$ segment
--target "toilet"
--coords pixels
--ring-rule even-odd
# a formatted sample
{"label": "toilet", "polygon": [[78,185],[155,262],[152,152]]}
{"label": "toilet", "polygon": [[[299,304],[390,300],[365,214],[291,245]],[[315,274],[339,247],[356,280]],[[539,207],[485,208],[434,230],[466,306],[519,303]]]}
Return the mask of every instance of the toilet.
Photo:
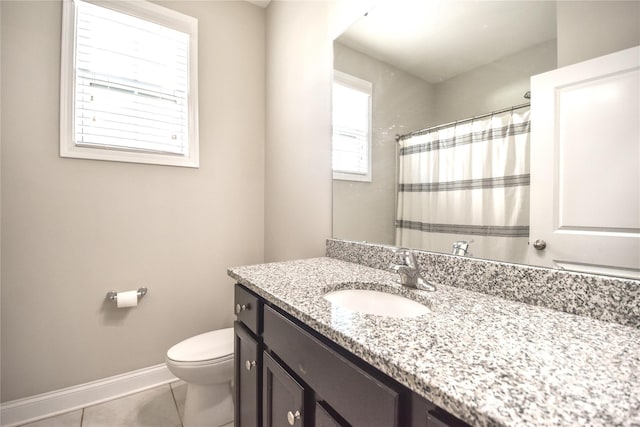
{"label": "toilet", "polygon": [[234,339],[233,328],[227,328],[201,334],[187,339],[175,345],[168,350],[166,356],[166,365],[173,374],[187,383],[187,390],[183,421],[184,427],[217,427],[232,422],[234,413],[232,394]]}

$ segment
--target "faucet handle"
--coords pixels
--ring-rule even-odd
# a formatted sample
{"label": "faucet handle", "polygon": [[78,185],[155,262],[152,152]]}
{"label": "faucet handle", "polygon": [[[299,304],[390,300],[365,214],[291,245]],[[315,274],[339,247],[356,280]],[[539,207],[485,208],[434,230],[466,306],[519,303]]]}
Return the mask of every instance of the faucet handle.
{"label": "faucet handle", "polygon": [[415,257],[415,253],[410,249],[406,248],[395,248],[391,251],[400,255],[405,265],[410,267],[411,268],[417,268],[417,262]]}
{"label": "faucet handle", "polygon": [[463,240],[454,242],[453,246],[452,255],[466,256],[470,255],[469,250],[470,244],[474,242],[473,238],[472,240],[465,241]]}

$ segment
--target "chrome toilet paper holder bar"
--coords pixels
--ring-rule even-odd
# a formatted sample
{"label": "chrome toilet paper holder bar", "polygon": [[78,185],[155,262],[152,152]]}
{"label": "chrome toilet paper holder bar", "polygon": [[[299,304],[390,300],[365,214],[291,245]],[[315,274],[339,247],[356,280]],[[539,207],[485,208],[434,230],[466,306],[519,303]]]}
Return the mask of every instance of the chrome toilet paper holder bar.
{"label": "chrome toilet paper holder bar", "polygon": [[[106,295],[106,299],[110,301],[116,302],[117,300],[117,292],[115,291],[108,291]],[[146,287],[142,287],[137,289],[137,294],[138,298],[140,298],[147,294],[148,290]]]}

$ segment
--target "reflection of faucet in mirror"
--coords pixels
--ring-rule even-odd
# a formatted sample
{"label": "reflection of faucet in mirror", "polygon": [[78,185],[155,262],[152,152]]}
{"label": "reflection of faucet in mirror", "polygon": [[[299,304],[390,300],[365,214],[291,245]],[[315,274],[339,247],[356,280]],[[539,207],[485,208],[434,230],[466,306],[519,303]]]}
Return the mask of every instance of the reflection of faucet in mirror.
{"label": "reflection of faucet in mirror", "polygon": [[421,290],[434,291],[436,290],[436,286],[423,277],[416,259],[415,254],[412,250],[404,248],[394,249],[394,253],[398,253],[401,257],[404,263],[405,264],[391,264],[390,267],[400,275],[399,283],[404,286]]}
{"label": "reflection of faucet in mirror", "polygon": [[453,255],[464,256],[472,256],[469,252],[469,247],[472,242],[473,244],[473,239],[472,239],[468,241],[458,241],[454,242],[453,247],[452,253]]}

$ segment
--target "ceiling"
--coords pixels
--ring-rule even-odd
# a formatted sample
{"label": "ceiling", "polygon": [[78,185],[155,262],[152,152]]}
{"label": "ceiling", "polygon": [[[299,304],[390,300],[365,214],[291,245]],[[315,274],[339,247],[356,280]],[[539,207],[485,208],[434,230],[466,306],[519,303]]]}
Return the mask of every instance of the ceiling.
{"label": "ceiling", "polygon": [[438,83],[527,48],[556,38],[556,6],[554,1],[466,1],[444,0],[381,0],[367,15],[361,18],[336,40],[341,43],[384,62],[391,64],[430,83]]}

